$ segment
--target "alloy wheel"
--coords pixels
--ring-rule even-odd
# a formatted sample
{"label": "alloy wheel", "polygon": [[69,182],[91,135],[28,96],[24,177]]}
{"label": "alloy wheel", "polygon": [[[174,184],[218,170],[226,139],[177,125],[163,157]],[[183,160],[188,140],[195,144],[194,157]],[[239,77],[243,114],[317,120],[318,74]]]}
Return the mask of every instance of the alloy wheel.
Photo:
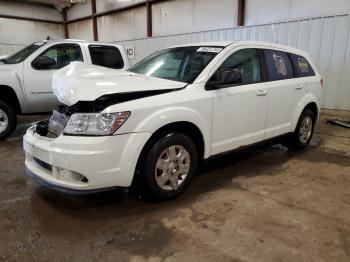
{"label": "alloy wheel", "polygon": [[190,170],[190,166],[191,162],[190,155],[184,147],[180,145],[173,145],[164,150],[160,155],[157,161],[155,169],[155,175],[156,181],[159,187],[164,190],[169,191],[176,191],[179,187],[186,179]]}
{"label": "alloy wheel", "polygon": [[4,132],[7,128],[9,124],[9,121],[8,116],[5,111],[4,112],[1,108],[0,110],[0,133]]}

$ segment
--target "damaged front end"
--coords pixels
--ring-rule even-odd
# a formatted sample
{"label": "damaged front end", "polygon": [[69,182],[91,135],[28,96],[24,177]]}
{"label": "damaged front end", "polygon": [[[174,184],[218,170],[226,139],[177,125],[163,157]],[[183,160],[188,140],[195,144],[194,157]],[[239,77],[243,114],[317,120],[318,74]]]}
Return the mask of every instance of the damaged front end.
{"label": "damaged front end", "polygon": [[162,94],[177,91],[180,89],[169,89],[167,90],[159,90],[145,91],[126,93],[122,93],[105,95],[100,97],[94,101],[79,101],[75,104],[71,106],[64,105],[60,105],[54,110],[52,115],[50,119],[38,122],[35,125],[35,133],[45,137],[51,138],[55,138],[62,134],[69,120],[73,114],[90,114],[94,113],[98,114],[110,106],[121,103],[143,98]]}

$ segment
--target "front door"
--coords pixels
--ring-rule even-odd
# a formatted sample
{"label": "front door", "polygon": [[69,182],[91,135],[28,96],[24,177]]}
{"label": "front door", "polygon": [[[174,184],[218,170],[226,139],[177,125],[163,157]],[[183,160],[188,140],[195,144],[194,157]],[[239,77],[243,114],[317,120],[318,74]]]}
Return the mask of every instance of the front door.
{"label": "front door", "polygon": [[[58,104],[58,100],[54,95],[52,89],[52,77],[53,73],[67,65],[73,61],[83,61],[82,51],[79,45],[75,44],[71,44],[60,44],[54,45],[48,48],[37,57],[30,61],[30,59],[24,63],[24,68],[23,72],[24,78],[24,85],[26,90],[28,102],[30,106],[29,108],[30,112],[45,112],[50,111]],[[37,63],[43,61],[47,63]]]}
{"label": "front door", "polygon": [[235,83],[216,86],[214,90],[208,91],[213,93],[213,109],[212,132],[212,154],[216,154],[264,140],[264,132],[267,115],[269,94],[265,88],[265,84],[261,82],[262,78],[261,73],[261,69],[258,51],[253,48],[239,50],[230,55],[224,63],[219,68],[210,81],[215,81],[215,79],[220,77],[218,73],[221,70],[236,73],[241,76],[235,79]]}

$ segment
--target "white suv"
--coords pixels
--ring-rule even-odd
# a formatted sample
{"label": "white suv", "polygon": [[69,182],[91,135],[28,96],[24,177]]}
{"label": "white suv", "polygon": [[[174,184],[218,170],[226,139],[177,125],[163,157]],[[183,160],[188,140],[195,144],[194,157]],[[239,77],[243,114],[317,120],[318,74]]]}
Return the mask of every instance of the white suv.
{"label": "white suv", "polygon": [[322,87],[322,79],[308,55],[302,51],[279,45],[255,42],[218,42],[186,45],[164,49],[149,56],[125,72],[119,72],[76,62],[56,73],[53,82],[54,93],[62,104],[54,113],[50,121],[39,122],[30,127],[24,137],[27,173],[46,185],[70,193],[89,193],[117,187],[128,187],[136,184],[141,191],[163,200],[172,198],[183,192],[189,185],[201,160],[217,154],[285,135],[285,143],[294,149],[305,148],[310,142],[318,116]]}

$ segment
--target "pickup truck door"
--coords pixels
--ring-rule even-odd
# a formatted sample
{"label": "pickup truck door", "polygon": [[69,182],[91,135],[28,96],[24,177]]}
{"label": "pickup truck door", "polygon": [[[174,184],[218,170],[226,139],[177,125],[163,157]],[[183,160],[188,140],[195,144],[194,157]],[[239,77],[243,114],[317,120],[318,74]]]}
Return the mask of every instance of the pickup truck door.
{"label": "pickup truck door", "polygon": [[[231,84],[211,90],[213,98],[212,140],[212,154],[216,154],[234,149],[243,146],[255,143],[263,140],[268,108],[268,100],[269,94],[265,87],[266,83],[261,83],[262,78],[259,54],[257,50],[253,48],[247,48],[236,51],[228,57],[226,61],[220,66],[218,70],[225,70],[226,74],[232,71],[232,74],[239,73],[239,81],[235,84]],[[215,72],[211,80],[216,77],[221,78]]]}
{"label": "pickup truck door", "polygon": [[58,103],[57,99],[54,95],[52,89],[52,77],[53,73],[74,61],[84,61],[82,51],[80,45],[72,43],[59,43],[51,46],[47,48],[39,55],[31,59],[27,59],[24,64],[23,73],[23,80],[28,102],[30,113],[45,112],[51,111]]}

